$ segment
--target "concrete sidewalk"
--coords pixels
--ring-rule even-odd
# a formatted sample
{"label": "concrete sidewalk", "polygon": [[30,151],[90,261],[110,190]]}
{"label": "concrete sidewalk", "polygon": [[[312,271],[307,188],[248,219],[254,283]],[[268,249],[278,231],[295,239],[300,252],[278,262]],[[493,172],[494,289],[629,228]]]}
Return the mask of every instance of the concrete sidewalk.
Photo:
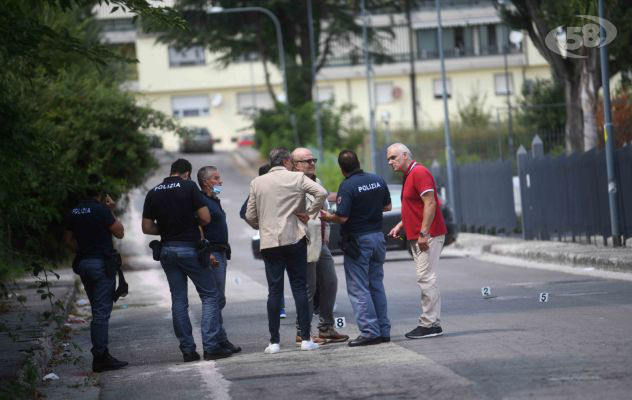
{"label": "concrete sidewalk", "polygon": [[[42,299],[43,292],[35,276],[18,280],[10,289],[10,297],[0,302],[0,362],[0,399],[14,399],[32,397],[35,387],[46,371],[59,335],[63,334],[54,320],[46,317],[52,308],[48,299]],[[63,325],[73,304],[78,286],[75,276],[70,269],[55,271],[61,275],[59,280],[49,273],[48,278],[53,303],[60,301],[63,307],[55,307],[55,313]]]}
{"label": "concrete sidewalk", "polygon": [[554,241],[526,241],[521,239],[468,233],[460,233],[454,247],[476,254],[490,254],[523,259],[539,262],[559,264],[581,268],[589,267],[618,272],[632,272],[632,249],[628,247],[620,248],[605,247],[596,245]]}

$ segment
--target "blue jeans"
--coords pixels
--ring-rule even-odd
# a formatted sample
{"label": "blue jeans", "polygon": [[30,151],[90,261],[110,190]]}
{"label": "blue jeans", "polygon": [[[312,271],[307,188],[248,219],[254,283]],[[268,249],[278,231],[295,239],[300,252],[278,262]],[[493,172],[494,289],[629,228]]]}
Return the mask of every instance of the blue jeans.
{"label": "blue jeans", "polygon": [[172,302],[172,315],[174,331],[180,343],[180,350],[184,353],[194,352],[196,348],[192,333],[192,328],[188,312],[187,277],[193,282],[200,297],[202,305],[201,331],[204,351],[211,352],[219,349],[218,340],[220,330],[219,315],[219,293],[211,270],[200,265],[195,248],[191,247],[164,245],[161,251],[161,264],[166,274],[170,289]]}
{"label": "blue jeans", "polygon": [[287,268],[287,272],[295,302],[302,340],[310,340],[310,329],[311,317],[309,309],[306,283],[307,265],[307,253],[306,240],[302,239],[295,244],[265,249],[261,251],[265,265],[267,282],[269,287],[267,306],[270,336],[270,343],[280,343],[280,310],[283,297],[284,277],[284,272]]}
{"label": "blue jeans", "polygon": [[348,256],[344,255],[344,264],[348,293],[358,327],[363,337],[390,337],[390,322],[387,315],[387,301],[383,281],[384,274],[383,267],[386,252],[384,234],[380,231],[370,233],[362,233],[355,235],[358,240],[361,255],[355,260]]}
{"label": "blue jeans", "polygon": [[108,325],[113,306],[113,297],[115,290],[115,277],[108,277],[105,273],[104,260],[97,258],[88,258],[80,261],[77,268],[79,274],[90,302],[92,310],[92,320],[90,326],[92,347],[91,352],[96,357],[101,356],[108,351]]}
{"label": "blue jeans", "polygon": [[212,252],[211,254],[215,257],[218,263],[218,267],[211,267],[211,271],[215,280],[215,283],[219,293],[219,318],[220,330],[217,341],[222,342],[228,340],[226,332],[223,325],[223,320],[222,311],[226,304],[225,290],[226,280],[227,263],[226,254],[223,252]]}

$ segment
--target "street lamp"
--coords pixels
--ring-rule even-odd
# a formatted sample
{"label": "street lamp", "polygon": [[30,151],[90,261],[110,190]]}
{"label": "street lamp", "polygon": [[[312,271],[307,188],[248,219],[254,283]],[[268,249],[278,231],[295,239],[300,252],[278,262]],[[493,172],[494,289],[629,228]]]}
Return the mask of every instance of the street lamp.
{"label": "street lamp", "polygon": [[448,188],[448,202],[453,209],[456,217],[457,223],[460,216],[456,204],[456,197],[454,177],[454,157],[451,142],[450,123],[449,118],[447,92],[446,83],[445,60],[443,48],[443,41],[441,11],[440,0],[436,0],[435,4],[436,8],[438,24],[437,29],[438,34],[437,37],[441,69],[442,94],[444,109],[444,130],[446,161]]}
{"label": "street lamp", "polygon": [[[252,7],[225,8],[218,6],[210,6],[206,8],[208,14],[232,13],[253,12],[261,12],[268,16],[272,21],[275,27],[279,57],[280,67],[282,74],[283,86],[285,94],[285,98],[283,102],[289,107],[289,95],[287,79],[287,75],[285,61],[285,53],[283,44],[281,27],[278,18],[269,9],[254,6]],[[293,126],[293,131],[295,138],[296,146],[300,145],[295,121],[293,114],[291,117],[291,122]]]}
{"label": "street lamp", "polygon": [[365,0],[361,0],[361,14],[363,22],[362,32],[363,30],[363,47],[364,59],[366,67],[366,76],[368,92],[369,110],[370,145],[372,168],[373,166],[373,172],[377,172],[376,136],[375,117],[375,110],[373,98],[373,89],[371,65],[371,60],[368,47],[368,14],[365,7]]}
{"label": "street lamp", "polygon": [[316,81],[316,57],[313,21],[312,2],[311,0],[307,0],[309,45],[310,49],[310,59],[312,79],[312,85],[314,89],[315,105],[315,123],[317,138],[317,142],[319,157],[324,163],[324,157],[323,138],[321,120],[321,115],[320,102],[317,82]]}

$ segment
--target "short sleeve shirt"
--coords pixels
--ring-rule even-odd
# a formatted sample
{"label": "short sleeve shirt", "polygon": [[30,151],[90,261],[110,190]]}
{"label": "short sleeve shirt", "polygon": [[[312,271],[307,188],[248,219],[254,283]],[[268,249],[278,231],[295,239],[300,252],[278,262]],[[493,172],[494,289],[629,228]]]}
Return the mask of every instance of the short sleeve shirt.
{"label": "short sleeve shirt", "polygon": [[195,182],[184,180],[176,175],[165,179],[162,183],[151,189],[146,196],[143,211],[143,218],[150,219],[157,223],[162,241],[172,241],[195,242],[201,239],[195,212],[202,207],[206,207],[206,203],[202,194]]}
{"label": "short sleeve shirt", "polygon": [[228,244],[228,230],[226,220],[226,215],[223,209],[219,198],[209,196],[203,193],[204,199],[206,204],[209,209],[211,216],[211,222],[203,227],[205,238],[212,244],[219,244],[224,245]]}
{"label": "short sleeve shirt", "polygon": [[112,237],[110,228],[116,221],[109,208],[94,199],[90,199],[82,201],[67,214],[65,220],[66,228],[73,232],[78,245],[78,253],[82,258],[91,257],[101,257],[113,250]]}
{"label": "short sleeve shirt", "polygon": [[416,240],[420,236],[421,226],[423,218],[424,206],[423,200],[421,196],[428,192],[433,192],[437,207],[434,218],[429,230],[430,236],[438,236],[446,234],[447,230],[441,210],[441,204],[438,197],[435,183],[432,175],[429,170],[420,164],[413,162],[406,173],[402,191],[402,220],[404,227],[406,238],[410,240]]}
{"label": "short sleeve shirt", "polygon": [[348,175],[344,181],[340,184],[337,195],[337,204],[336,215],[349,218],[341,227],[341,232],[351,234],[377,232],[382,231],[383,208],[391,203],[390,193],[386,183],[380,176],[359,170]]}

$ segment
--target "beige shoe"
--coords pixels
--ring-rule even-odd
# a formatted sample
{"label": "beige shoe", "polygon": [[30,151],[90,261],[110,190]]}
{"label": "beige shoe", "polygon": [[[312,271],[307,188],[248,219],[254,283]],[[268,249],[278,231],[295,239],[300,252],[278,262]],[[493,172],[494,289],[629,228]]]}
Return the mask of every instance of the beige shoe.
{"label": "beige shoe", "polygon": [[319,339],[323,340],[327,343],[339,343],[347,341],[350,337],[347,335],[341,334],[337,332],[334,328],[330,326],[324,331],[319,331]]}

